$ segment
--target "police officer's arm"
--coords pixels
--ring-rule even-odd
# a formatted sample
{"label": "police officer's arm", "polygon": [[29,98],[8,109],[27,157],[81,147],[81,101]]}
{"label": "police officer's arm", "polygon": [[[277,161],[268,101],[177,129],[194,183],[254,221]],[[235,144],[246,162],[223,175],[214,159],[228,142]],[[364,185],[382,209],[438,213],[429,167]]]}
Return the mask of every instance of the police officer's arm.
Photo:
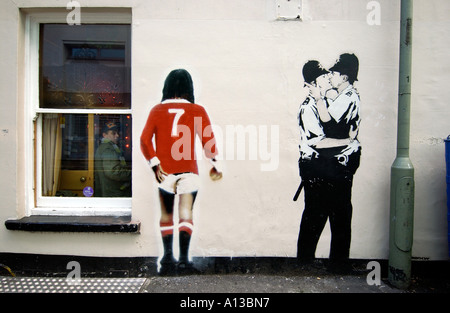
{"label": "police officer's arm", "polygon": [[317,99],[316,98],[317,107],[321,122],[328,122],[332,119],[328,111],[326,102],[325,98],[321,97]]}
{"label": "police officer's arm", "polygon": [[315,145],[315,148],[319,149],[346,146],[350,144],[352,140],[350,138],[342,139],[329,138],[325,138],[323,139]]}

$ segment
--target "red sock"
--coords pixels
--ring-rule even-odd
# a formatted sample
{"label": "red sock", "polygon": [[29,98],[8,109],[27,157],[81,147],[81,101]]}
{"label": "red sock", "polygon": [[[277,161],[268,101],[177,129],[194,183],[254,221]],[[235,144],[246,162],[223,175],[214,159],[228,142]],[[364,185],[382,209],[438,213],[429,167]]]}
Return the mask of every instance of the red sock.
{"label": "red sock", "polygon": [[173,221],[169,222],[165,222],[167,223],[161,222],[160,223],[160,228],[162,237],[164,237],[168,235],[172,235],[173,234],[174,226]]}
{"label": "red sock", "polygon": [[193,227],[193,220],[191,219],[181,219],[180,218],[178,227],[180,232],[183,231],[187,232],[190,235],[192,235]]}

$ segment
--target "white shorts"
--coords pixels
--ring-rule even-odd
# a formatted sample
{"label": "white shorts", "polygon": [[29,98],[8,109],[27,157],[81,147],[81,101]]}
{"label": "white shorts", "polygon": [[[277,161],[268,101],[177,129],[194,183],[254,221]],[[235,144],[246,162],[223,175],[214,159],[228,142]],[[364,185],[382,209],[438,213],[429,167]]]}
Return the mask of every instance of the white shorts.
{"label": "white shorts", "polygon": [[182,194],[195,192],[199,190],[200,182],[199,175],[192,173],[183,173],[181,174],[170,174],[166,176],[163,182],[159,184],[159,188],[160,188],[167,192],[174,194]]}

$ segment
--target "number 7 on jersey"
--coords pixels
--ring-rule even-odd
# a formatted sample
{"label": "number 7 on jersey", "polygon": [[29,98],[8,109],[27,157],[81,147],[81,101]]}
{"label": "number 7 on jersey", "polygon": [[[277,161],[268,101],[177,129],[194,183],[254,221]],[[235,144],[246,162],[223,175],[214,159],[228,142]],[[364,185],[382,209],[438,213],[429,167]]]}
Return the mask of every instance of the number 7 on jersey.
{"label": "number 7 on jersey", "polygon": [[177,129],[178,123],[181,117],[185,112],[184,109],[176,109],[172,108],[168,110],[169,113],[174,114],[175,114],[173,122],[171,136],[173,137],[177,137],[178,135]]}

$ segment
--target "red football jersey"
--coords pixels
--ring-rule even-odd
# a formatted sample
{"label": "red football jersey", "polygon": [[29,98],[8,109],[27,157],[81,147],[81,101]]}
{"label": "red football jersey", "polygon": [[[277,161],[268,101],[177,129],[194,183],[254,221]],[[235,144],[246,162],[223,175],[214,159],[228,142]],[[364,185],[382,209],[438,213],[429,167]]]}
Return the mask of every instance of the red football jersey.
{"label": "red football jersey", "polygon": [[[141,135],[141,149],[144,156],[148,161],[159,161],[163,170],[169,174],[190,172],[198,174],[198,168],[195,153],[195,140],[197,135],[200,138],[206,157],[212,159],[217,155],[215,136],[212,131],[210,120],[204,108],[200,105],[194,104],[182,99],[169,99],[153,107],[150,113],[145,126]],[[153,138],[155,138],[155,147],[153,144]]]}

